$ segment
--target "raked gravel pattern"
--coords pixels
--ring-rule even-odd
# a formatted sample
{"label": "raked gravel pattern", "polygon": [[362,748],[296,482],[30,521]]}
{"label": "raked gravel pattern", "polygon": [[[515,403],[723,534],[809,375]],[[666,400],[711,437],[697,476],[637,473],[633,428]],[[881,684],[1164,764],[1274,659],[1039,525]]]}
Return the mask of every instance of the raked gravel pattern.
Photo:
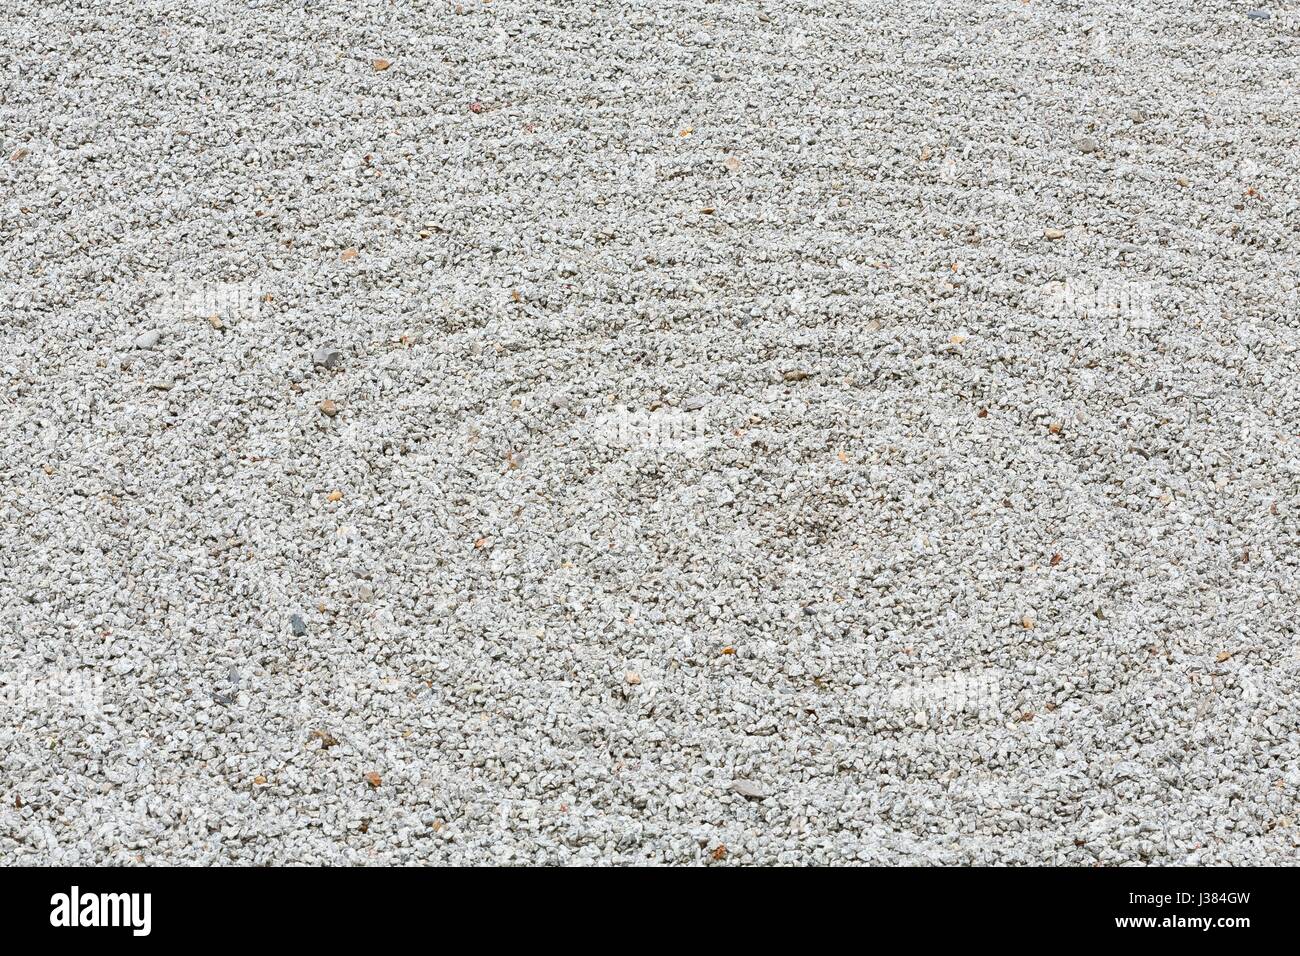
{"label": "raked gravel pattern", "polygon": [[1292,863],[1300,840],[1300,343],[1298,320],[1300,6],[1293,3],[803,2],[204,2],[5,0],[0,28],[0,862],[29,864],[786,863]]}

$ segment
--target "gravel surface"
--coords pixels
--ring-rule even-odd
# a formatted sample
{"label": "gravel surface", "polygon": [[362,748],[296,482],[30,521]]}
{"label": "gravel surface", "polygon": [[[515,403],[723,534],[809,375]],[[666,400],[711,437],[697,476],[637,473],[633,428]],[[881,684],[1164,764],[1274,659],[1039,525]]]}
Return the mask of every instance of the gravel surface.
{"label": "gravel surface", "polygon": [[1300,6],[1239,3],[857,2],[208,2],[6,0],[0,12],[0,857],[7,863],[1278,863],[1296,860],[1300,782],[1300,354],[1297,336]]}

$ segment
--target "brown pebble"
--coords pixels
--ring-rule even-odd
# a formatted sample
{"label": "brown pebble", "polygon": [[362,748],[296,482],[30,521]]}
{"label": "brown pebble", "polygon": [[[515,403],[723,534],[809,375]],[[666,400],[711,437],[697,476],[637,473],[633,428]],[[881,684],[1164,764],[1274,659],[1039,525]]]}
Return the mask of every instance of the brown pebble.
{"label": "brown pebble", "polygon": [[319,409],[321,413],[327,417],[332,418],[336,416],[339,410],[337,404],[332,400],[327,399],[320,404]]}

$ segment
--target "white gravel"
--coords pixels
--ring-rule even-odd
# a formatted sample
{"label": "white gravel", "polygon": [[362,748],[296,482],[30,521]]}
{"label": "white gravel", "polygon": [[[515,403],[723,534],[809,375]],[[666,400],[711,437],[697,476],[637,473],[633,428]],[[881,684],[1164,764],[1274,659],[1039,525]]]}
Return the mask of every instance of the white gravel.
{"label": "white gravel", "polygon": [[8,863],[1282,863],[1296,859],[1300,775],[1300,354],[1297,334],[1300,6],[1240,3],[856,2],[219,2],[5,0],[0,18],[0,861]]}

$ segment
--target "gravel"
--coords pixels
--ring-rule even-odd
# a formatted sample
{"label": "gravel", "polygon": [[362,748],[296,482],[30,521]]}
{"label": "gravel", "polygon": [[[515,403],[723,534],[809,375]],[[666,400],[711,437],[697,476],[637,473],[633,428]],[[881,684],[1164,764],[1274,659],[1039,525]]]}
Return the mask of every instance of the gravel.
{"label": "gravel", "polygon": [[343,364],[344,358],[341,352],[322,345],[313,352],[313,365],[332,370],[338,368]]}
{"label": "gravel", "polygon": [[628,863],[1248,864],[1294,861],[1300,784],[1300,355],[1297,350],[1297,17],[1233,4],[932,2],[412,3],[7,0],[0,14],[0,271],[6,296],[0,342],[0,861],[25,864]]}

